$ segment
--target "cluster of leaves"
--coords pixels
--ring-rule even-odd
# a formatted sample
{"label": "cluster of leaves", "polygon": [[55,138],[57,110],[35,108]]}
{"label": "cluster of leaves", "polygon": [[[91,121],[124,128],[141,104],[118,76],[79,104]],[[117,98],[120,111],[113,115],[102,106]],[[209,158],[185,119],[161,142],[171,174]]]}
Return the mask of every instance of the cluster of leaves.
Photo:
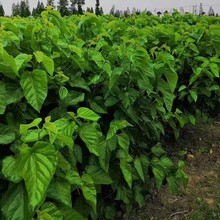
{"label": "cluster of leaves", "polygon": [[[209,109],[215,108],[219,103],[219,40],[220,30],[219,19],[200,18],[172,15],[177,17],[165,16],[161,19],[144,14],[121,19],[110,16],[98,17],[92,14],[62,18],[59,13],[48,8],[38,19],[1,18],[0,39],[0,129],[1,175],[0,182],[2,219],[80,219],[104,217],[106,219],[115,219],[115,209],[122,201],[130,210],[134,201],[141,206],[144,201],[144,193],[152,189],[152,176],[158,189],[163,183],[167,182],[172,192],[176,192],[180,184],[187,185],[188,179],[183,169],[185,164],[181,161],[176,165],[168,158],[159,141],[161,136],[166,134],[166,130],[172,128],[177,137],[180,128],[189,123],[195,124],[204,108]],[[195,25],[190,24],[190,19],[194,19]]]}

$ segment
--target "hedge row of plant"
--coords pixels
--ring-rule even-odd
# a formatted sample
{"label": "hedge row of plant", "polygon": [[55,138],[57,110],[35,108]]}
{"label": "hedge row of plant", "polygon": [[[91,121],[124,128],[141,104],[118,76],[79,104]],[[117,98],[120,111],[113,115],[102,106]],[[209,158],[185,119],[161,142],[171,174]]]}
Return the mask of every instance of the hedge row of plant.
{"label": "hedge row of plant", "polygon": [[167,156],[160,143],[160,137],[166,135],[171,128],[177,138],[180,128],[189,123],[195,125],[196,121],[201,119],[210,112],[217,112],[220,94],[219,87],[220,47],[220,18],[198,17],[191,15],[166,15],[160,18],[143,14],[119,19],[108,15],[100,17],[90,14],[62,18],[59,13],[49,9],[41,14],[41,18],[0,18],[0,153],[1,169],[0,186],[2,219],[13,220],[46,219],[65,220],[93,218],[115,219],[116,210],[123,201],[128,212],[136,202],[140,207],[144,202],[144,195],[152,189],[154,182],[159,189],[163,183],[168,183],[171,191],[176,192],[180,184],[187,185],[188,179],[184,171],[184,164],[181,160],[175,165]]}

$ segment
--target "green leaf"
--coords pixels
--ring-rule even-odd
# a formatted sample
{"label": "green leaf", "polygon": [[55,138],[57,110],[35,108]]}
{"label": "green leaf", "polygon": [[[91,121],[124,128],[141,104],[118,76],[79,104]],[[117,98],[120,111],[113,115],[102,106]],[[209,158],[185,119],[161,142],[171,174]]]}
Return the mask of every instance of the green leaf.
{"label": "green leaf", "polygon": [[96,113],[89,109],[85,107],[82,107],[78,109],[77,112],[77,116],[86,120],[97,121],[99,120],[100,116],[96,114]]}
{"label": "green leaf", "polygon": [[102,134],[91,124],[84,124],[79,127],[79,135],[80,137],[86,145],[89,151],[97,156],[99,156],[100,152],[100,140],[102,136]]}
{"label": "green leaf", "polygon": [[20,54],[19,55],[15,57],[15,60],[14,58],[17,68],[18,72],[22,67],[26,66],[24,65],[31,61],[32,57],[32,55],[22,53]]}
{"label": "green leaf", "polygon": [[53,59],[52,59],[43,53],[44,52],[37,51],[35,52],[34,53],[34,54],[36,58],[37,62],[41,63],[41,61],[43,65],[47,72],[51,75],[53,75],[54,69],[54,63]]}
{"label": "green leaf", "polygon": [[125,179],[127,183],[130,188],[132,187],[132,168],[131,164],[124,160],[120,160],[120,167],[122,171],[124,178]]}
{"label": "green leaf", "polygon": [[22,134],[26,134],[28,130],[29,129],[34,127],[38,127],[38,126],[42,120],[41,118],[38,118],[34,119],[31,123],[27,124],[20,124],[20,132],[21,136]]}
{"label": "green leaf", "polygon": [[58,155],[58,162],[57,166],[62,169],[66,171],[72,170],[71,169],[71,165],[70,164],[65,158],[62,154],[62,153],[59,152]]}
{"label": "green leaf", "polygon": [[164,72],[164,74],[168,82],[170,88],[173,93],[177,85],[178,80],[178,76],[176,72],[168,69],[167,68]]}
{"label": "green leaf", "polygon": [[52,122],[46,122],[44,125],[44,127],[48,133],[51,145],[52,144],[53,144],[56,139],[58,134],[58,130],[56,124]]}
{"label": "green leaf", "polygon": [[55,172],[57,164],[58,159],[56,150],[55,149],[50,143],[39,141],[35,143],[33,147],[28,149],[28,151],[26,150],[21,150],[20,155],[22,157],[26,157],[28,153],[28,158],[23,169],[23,176],[27,190],[28,195],[30,203],[32,210],[34,210],[42,201],[45,195],[46,191]]}
{"label": "green leaf", "polygon": [[109,131],[108,131],[106,140],[111,139],[117,132],[117,131],[125,128],[129,126],[133,126],[130,123],[125,120],[113,120],[110,124],[110,126]]}
{"label": "green leaf", "polygon": [[89,174],[93,181],[95,185],[108,185],[112,183],[113,183],[113,182],[109,175],[103,170],[100,167],[96,166],[90,165],[86,167],[86,173]]}
{"label": "green leaf", "polygon": [[15,139],[16,137],[15,132],[10,129],[4,125],[0,124],[0,145],[6,145],[12,143]]}
{"label": "green leaf", "polygon": [[163,166],[163,169],[167,172],[168,172],[174,168],[175,168],[174,165],[174,164],[171,159],[170,159],[167,157],[162,157],[158,162],[158,163],[162,168]]}
{"label": "green leaf", "polygon": [[197,93],[193,90],[192,91],[191,89],[190,94],[194,101],[195,103],[197,101],[198,97]]}
{"label": "green leaf", "polygon": [[24,92],[24,95],[28,102],[33,108],[39,112],[41,112],[40,111],[45,100],[47,95],[48,90],[47,81],[47,76],[45,71],[39,70],[37,69],[32,72],[24,72],[21,77],[20,83],[22,88]]}
{"label": "green leaf", "polygon": [[62,86],[59,88],[59,96],[61,100],[65,99],[67,97],[68,93],[68,89],[66,87]]}
{"label": "green leaf", "polygon": [[5,83],[1,81],[0,82],[0,115],[5,113],[6,107],[7,106],[6,99],[6,90]]}
{"label": "green leaf", "polygon": [[144,204],[145,202],[145,199],[143,193],[143,188],[140,186],[136,185],[134,188],[134,194],[135,200],[138,204],[140,209]]}
{"label": "green leaf", "polygon": [[[22,180],[22,176],[20,171],[19,168],[18,164],[18,160],[17,160],[13,157],[11,156],[7,156],[9,157],[5,157],[2,163],[2,172],[5,177],[11,181],[15,183],[17,183],[21,181]],[[22,162],[20,161],[19,161],[20,163]]]}
{"label": "green leaf", "polygon": [[92,179],[88,174],[84,174],[82,177],[83,185],[81,189],[82,189],[83,195],[85,198],[89,203],[92,207],[95,213],[96,213],[96,189],[94,183]]}
{"label": "green leaf", "polygon": [[2,215],[3,219],[11,220],[15,220],[32,219],[33,215],[34,215],[29,208],[28,200],[26,191],[23,183],[18,183],[20,184],[14,184],[10,186],[8,190],[4,195],[1,202],[1,207]]}
{"label": "green leaf", "polygon": [[134,161],[134,166],[138,173],[142,181],[145,182],[145,177],[144,172],[142,166],[141,160],[137,157],[136,157]]}
{"label": "green leaf", "polygon": [[61,179],[62,180],[56,180],[52,182],[51,183],[48,188],[47,193],[47,197],[55,200],[61,203],[70,207],[72,207],[71,194],[71,185],[67,182]]}
{"label": "green leaf", "polygon": [[104,211],[105,213],[105,218],[108,220],[115,220],[116,212],[114,206],[113,205],[111,206],[107,206]]}
{"label": "green leaf", "polygon": [[70,171],[66,174],[65,179],[72,185],[74,185],[80,188],[83,186],[83,181],[82,181],[80,176],[78,172],[72,170]]}
{"label": "green leaf", "polygon": [[210,68],[212,72],[215,76],[215,77],[219,78],[219,69],[218,65],[214,63],[210,63]]}
{"label": "green leaf", "polygon": [[118,139],[118,143],[121,148],[128,152],[129,150],[130,143],[129,136],[125,133],[124,132],[122,133],[118,135],[117,134]]}
{"label": "green leaf", "polygon": [[52,219],[53,220],[63,220],[63,216],[60,210],[57,210],[59,209],[55,206],[56,205],[50,202],[47,202],[45,203],[41,206],[40,215],[38,218],[38,219],[45,220],[49,220],[49,219],[44,217],[44,214],[48,214]]}
{"label": "green leaf", "polygon": [[158,189],[160,188],[165,177],[165,173],[162,167],[160,166],[154,166],[152,170],[155,177],[156,183]]}
{"label": "green leaf", "polygon": [[69,207],[62,204],[57,204],[56,206],[58,207],[61,212],[63,216],[63,220],[86,220],[86,218],[85,218],[78,212],[74,209]]}
{"label": "green leaf", "polygon": [[151,148],[152,153],[156,156],[159,157],[167,153],[163,150],[163,149],[160,143],[158,143],[158,144]]}
{"label": "green leaf", "polygon": [[166,177],[166,178],[169,188],[172,193],[177,193],[178,192],[179,184],[178,179],[173,176],[170,176]]}

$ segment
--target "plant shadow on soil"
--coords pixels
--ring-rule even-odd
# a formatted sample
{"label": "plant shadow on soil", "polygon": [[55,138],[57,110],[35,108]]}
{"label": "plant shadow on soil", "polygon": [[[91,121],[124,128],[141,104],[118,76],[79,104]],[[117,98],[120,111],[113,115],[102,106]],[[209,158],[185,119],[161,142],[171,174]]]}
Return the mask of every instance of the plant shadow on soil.
{"label": "plant shadow on soil", "polygon": [[178,141],[174,143],[170,143],[166,148],[167,152],[174,161],[184,160],[186,167],[186,172],[189,177],[189,183],[186,190],[180,189],[178,194],[172,195],[166,185],[159,191],[155,190],[152,195],[146,197],[146,204],[140,209],[136,209],[128,216],[124,218],[130,220],[136,219],[134,220],[220,220],[220,143],[220,121],[213,121],[212,125],[206,124],[202,124],[195,127],[188,127],[182,131],[182,135]]}

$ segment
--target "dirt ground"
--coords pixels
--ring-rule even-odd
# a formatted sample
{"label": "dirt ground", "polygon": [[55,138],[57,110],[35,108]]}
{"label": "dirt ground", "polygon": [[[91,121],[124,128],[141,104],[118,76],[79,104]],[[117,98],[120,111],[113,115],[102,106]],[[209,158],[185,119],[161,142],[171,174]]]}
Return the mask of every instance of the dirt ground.
{"label": "dirt ground", "polygon": [[[191,127],[184,130],[179,141],[173,145],[173,148],[169,147],[167,149],[170,156],[175,162],[179,159],[184,160],[186,164],[186,171],[189,177],[189,184],[187,190],[181,189],[177,195],[172,195],[166,186],[159,191],[155,191],[154,195],[146,197],[146,205],[140,209],[134,210],[131,216],[125,218],[129,220],[206,220],[220,220],[220,121],[214,121],[212,125],[200,125],[196,127]],[[179,152],[175,150],[179,148]]]}

